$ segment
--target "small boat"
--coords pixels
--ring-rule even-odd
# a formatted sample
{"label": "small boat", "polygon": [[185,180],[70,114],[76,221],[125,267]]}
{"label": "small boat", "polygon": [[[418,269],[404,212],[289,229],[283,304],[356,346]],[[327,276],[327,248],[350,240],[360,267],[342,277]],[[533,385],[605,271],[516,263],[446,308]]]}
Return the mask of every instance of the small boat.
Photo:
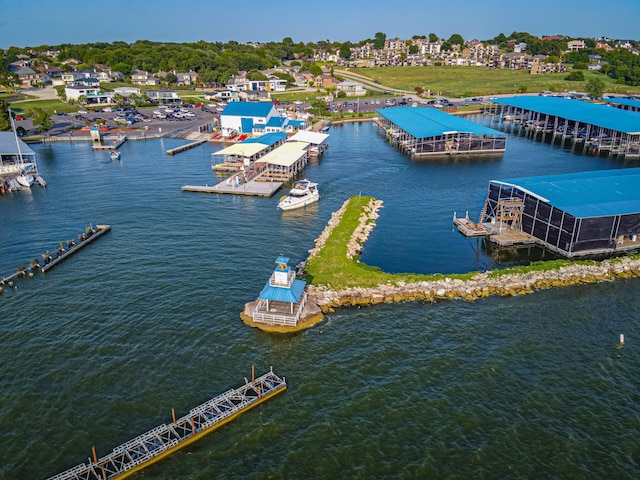
{"label": "small boat", "polygon": [[36,174],[34,178],[35,182],[43,188],[46,188],[47,184],[46,185],[46,180],[40,174]]}
{"label": "small boat", "polygon": [[16,177],[15,178],[18,183],[23,187],[29,188],[33,185],[34,180],[33,176],[28,175],[24,172],[21,173],[21,174]]}
{"label": "small boat", "polygon": [[317,188],[318,183],[314,183],[306,179],[302,179],[295,182],[292,188],[287,196],[283,196],[278,204],[278,208],[279,208],[285,211],[300,208],[316,202],[319,200],[319,192]]}
{"label": "small boat", "polygon": [[115,150],[110,153],[111,160],[119,160],[121,155],[119,151],[117,150]]}

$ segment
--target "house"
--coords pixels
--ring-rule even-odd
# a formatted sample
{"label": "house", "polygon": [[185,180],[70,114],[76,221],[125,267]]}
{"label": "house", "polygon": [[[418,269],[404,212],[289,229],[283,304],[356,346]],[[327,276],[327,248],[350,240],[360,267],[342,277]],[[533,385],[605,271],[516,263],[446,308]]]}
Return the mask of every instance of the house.
{"label": "house", "polygon": [[15,72],[18,76],[22,86],[25,87],[30,87],[36,84],[36,83],[45,82],[46,79],[45,76],[35,71],[29,67],[24,67],[19,69]]}
{"label": "house", "polygon": [[338,82],[335,78],[328,74],[322,74],[324,75],[319,75],[315,77],[314,82],[314,86],[317,88],[331,88],[336,86]]}
{"label": "house", "polygon": [[181,103],[182,101],[177,91],[163,90],[149,90],[145,92],[150,101],[160,104],[174,104]]}
{"label": "house", "polygon": [[366,96],[366,90],[363,85],[357,82],[349,81],[344,81],[337,84],[336,87],[338,92],[342,91],[345,92],[348,97],[359,96]]}
{"label": "house", "polygon": [[131,82],[135,85],[159,85],[160,81],[152,75],[145,71],[133,70],[131,77]]}
{"label": "house", "polygon": [[578,51],[578,50],[586,48],[586,43],[582,40],[572,40],[567,42],[567,47],[569,51]]}
{"label": "house", "polygon": [[65,88],[65,94],[68,101],[78,101],[81,96],[83,96],[88,99],[88,95],[98,95],[100,90],[99,86],[90,87],[78,85],[67,85]]}
{"label": "house", "polygon": [[205,99],[211,101],[215,101],[215,100],[219,101],[234,102],[240,101],[239,96],[237,91],[227,90],[222,90],[224,91],[219,91],[212,94],[205,94]]}

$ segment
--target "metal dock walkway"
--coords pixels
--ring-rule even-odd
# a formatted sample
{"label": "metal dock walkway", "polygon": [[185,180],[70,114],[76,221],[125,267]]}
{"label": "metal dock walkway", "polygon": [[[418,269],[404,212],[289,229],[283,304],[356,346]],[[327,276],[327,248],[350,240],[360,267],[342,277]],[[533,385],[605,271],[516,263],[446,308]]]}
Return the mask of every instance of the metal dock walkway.
{"label": "metal dock walkway", "polygon": [[286,390],[286,382],[284,377],[280,378],[271,371],[249,382],[246,378],[245,385],[228,391],[194,408],[186,415],[176,420],[173,414],[173,423],[161,425],[115,448],[106,456],[98,458],[93,448],[93,459],[54,476],[49,480],[102,480],[126,477],[167,456],[185,446],[193,443],[217,428],[232,420],[245,411]]}
{"label": "metal dock walkway", "polygon": [[78,242],[71,246],[70,248],[59,255],[51,261],[42,266],[41,271],[44,273],[76,252],[112,229],[109,225],[96,225],[96,231],[91,230],[91,233],[85,233],[80,235]]}

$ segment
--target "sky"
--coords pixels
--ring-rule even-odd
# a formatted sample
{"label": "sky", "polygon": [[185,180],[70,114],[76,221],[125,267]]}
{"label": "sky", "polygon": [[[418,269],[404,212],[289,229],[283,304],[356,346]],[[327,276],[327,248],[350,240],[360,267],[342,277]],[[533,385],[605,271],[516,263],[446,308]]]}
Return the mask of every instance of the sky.
{"label": "sky", "polygon": [[446,39],[456,32],[466,39],[488,40],[501,33],[526,32],[536,36],[560,34],[572,37],[607,37],[615,39],[640,40],[640,0],[538,0],[528,1],[506,0],[320,0],[316,1],[244,0],[229,2],[209,0],[110,0],[106,2],[34,0],[26,1],[0,0],[0,48],[84,43],[146,40],[177,43],[203,40],[209,42],[236,40],[241,43],[279,41],[286,37],[292,38],[295,43],[320,41],[355,42],[373,37],[380,31],[388,38],[408,39],[415,35],[434,33]]}

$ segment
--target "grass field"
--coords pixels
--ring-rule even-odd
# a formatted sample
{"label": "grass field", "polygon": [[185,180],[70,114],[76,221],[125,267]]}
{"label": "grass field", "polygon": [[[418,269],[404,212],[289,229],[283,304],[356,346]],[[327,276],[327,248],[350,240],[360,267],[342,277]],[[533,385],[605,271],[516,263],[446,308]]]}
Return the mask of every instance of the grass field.
{"label": "grass field", "polygon": [[[568,73],[532,75],[525,71],[518,71],[477,67],[450,67],[390,67],[349,69],[350,73],[362,75],[385,86],[411,91],[418,87],[449,97],[461,98],[497,94],[528,93],[536,93],[546,90],[555,92],[574,91],[585,91],[586,80],[597,78],[605,83],[605,93],[640,93],[640,87],[635,87],[617,84],[607,77],[599,73],[585,71],[585,82],[573,82],[564,80]],[[335,69],[336,76],[340,74],[340,70]]]}

